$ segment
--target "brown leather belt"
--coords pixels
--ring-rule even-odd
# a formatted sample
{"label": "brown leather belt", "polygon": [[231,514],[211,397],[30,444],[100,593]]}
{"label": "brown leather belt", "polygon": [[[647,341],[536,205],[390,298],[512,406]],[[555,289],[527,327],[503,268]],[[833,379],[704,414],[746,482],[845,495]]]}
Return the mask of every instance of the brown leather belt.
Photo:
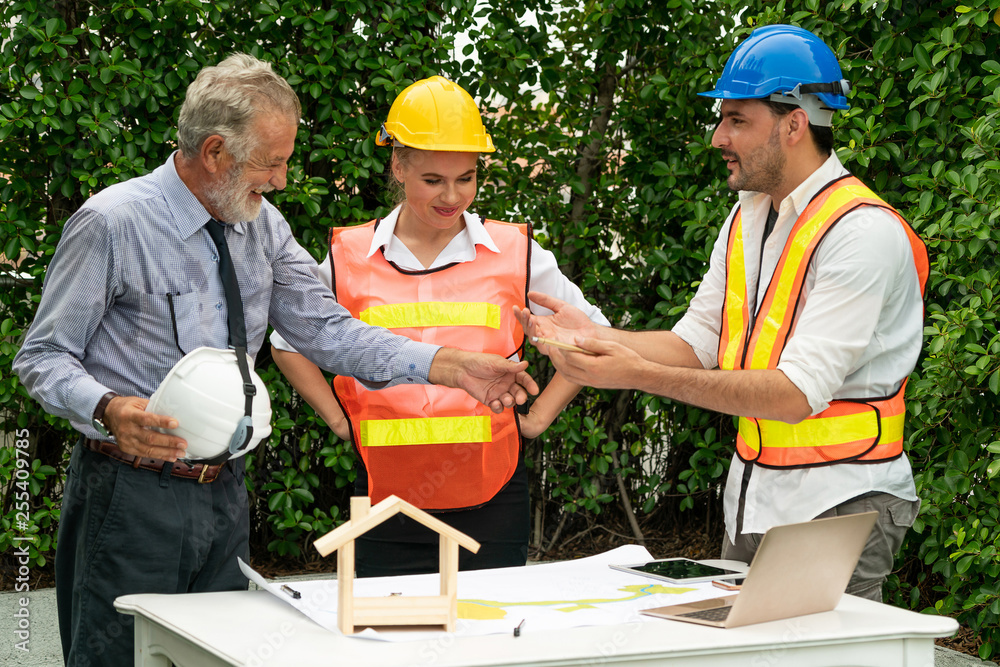
{"label": "brown leather belt", "polygon": [[[83,443],[85,447],[91,451],[102,454],[126,464],[134,468],[139,468],[156,472],[161,472],[165,464],[170,462],[154,458],[138,457],[125,453],[115,444],[110,442],[84,438]],[[225,464],[207,466],[203,464],[196,464],[192,465],[178,461],[173,463],[170,474],[178,477],[194,479],[201,483],[209,483],[215,481]]]}

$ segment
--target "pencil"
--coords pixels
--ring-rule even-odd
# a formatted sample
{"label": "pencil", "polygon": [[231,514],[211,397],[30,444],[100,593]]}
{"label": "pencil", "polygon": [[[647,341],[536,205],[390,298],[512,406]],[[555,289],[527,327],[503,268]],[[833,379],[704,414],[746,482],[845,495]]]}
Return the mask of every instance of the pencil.
{"label": "pencil", "polygon": [[540,343],[554,347],[570,351],[577,352],[592,356],[597,356],[597,354],[574,345],[560,342],[558,341],[542,337],[534,337],[531,339],[533,343]]}

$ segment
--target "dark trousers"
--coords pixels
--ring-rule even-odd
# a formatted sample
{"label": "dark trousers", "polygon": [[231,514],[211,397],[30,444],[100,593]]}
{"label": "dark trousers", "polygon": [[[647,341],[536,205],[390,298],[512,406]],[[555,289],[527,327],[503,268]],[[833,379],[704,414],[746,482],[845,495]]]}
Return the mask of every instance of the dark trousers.
{"label": "dark trousers", "polygon": [[[459,570],[470,570],[522,566],[526,563],[530,526],[528,480],[522,459],[509,482],[487,504],[471,509],[431,512],[435,517],[480,542],[481,547],[476,555],[463,548],[459,547]],[[397,514],[355,540],[357,577],[367,577],[435,573],[439,571],[439,534],[404,515]],[[365,486],[355,490],[361,495],[367,494],[367,479],[359,474],[359,482]]]}
{"label": "dark trousers", "polygon": [[[870,493],[847,501],[818,515],[816,519],[856,514],[871,511],[878,511],[879,515],[846,590],[850,594],[880,602],[882,601],[882,585],[893,566],[895,554],[900,547],[908,529],[913,524],[920,506],[920,500],[908,501],[886,493]],[[739,534],[735,542],[730,541],[727,534],[724,539],[721,557],[751,563],[763,534]]]}
{"label": "dark trousers", "polygon": [[120,666],[134,663],[134,633],[132,616],[118,614],[113,605],[117,596],[139,593],[180,593],[247,589],[247,580],[238,568],[237,557],[248,560],[249,518],[242,459],[229,463],[214,482],[207,484],[132,467],[76,445],[72,454],[63,497],[55,561],[57,605],[65,664],[82,667],[96,665]]}

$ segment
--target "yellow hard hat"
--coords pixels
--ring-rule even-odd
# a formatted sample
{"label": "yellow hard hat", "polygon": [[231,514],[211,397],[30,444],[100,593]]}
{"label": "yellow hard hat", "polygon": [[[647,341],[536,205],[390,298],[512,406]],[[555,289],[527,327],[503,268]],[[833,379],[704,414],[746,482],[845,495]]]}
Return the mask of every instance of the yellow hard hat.
{"label": "yellow hard hat", "polygon": [[458,85],[440,76],[435,76],[415,82],[402,91],[393,102],[386,121],[376,136],[376,143],[381,146],[390,145],[395,141],[405,146],[422,150],[468,152],[491,152],[495,150],[490,135],[486,133],[478,108],[470,95]]}

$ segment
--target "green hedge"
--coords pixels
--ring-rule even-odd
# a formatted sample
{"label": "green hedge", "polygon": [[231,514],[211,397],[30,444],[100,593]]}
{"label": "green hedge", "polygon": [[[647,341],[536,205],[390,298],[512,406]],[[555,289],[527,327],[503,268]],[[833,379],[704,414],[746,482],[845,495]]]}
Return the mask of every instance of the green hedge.
{"label": "green hedge", "polygon": [[[473,0],[440,2],[414,14],[392,2],[264,0],[255,4],[178,0],[78,3],[9,0],[0,9],[4,30],[0,64],[0,239],[3,267],[0,362],[7,369],[39,297],[41,281],[65,220],[91,193],[112,183],[150,171],[170,153],[181,95],[197,70],[238,49],[271,61],[298,91],[305,109],[288,190],[274,197],[302,243],[319,258],[328,226],[366,220],[386,210],[385,153],[374,146],[373,134],[396,94],[413,80],[438,73],[458,81],[484,102],[498,151],[491,156],[476,210],[501,219],[531,221],[540,240],[617,326],[668,329],[686,309],[733,197],[725,188],[724,167],[710,143],[714,111],[695,93],[711,88],[733,46],[755,25],[787,21],[817,32],[836,50],[855,89],[835,126],[841,160],[903,212],[928,242],[932,256],[925,352],[909,384],[908,444],[924,506],[887,589],[893,603],[955,616],[981,634],[983,657],[997,653],[1000,604],[998,542],[1000,339],[997,333],[998,149],[1000,0],[876,1],[597,0],[582,4],[502,0],[477,7]],[[720,532],[720,492],[733,447],[733,419],[643,394],[585,390],[545,435],[526,444],[532,475],[535,547],[542,553],[594,528],[629,521],[633,536],[668,529]],[[341,521],[353,479],[354,452],[325,428],[284,381],[264,352],[257,367],[272,393],[276,424],[270,445],[254,452],[249,479],[254,505],[253,552],[301,561],[312,557],[309,542]],[[0,452],[1,552],[25,533],[17,524],[21,493],[27,493],[35,563],[50,559],[70,427],[44,414],[7,371],[0,379],[0,428],[10,440]],[[29,466],[17,480],[17,440],[26,440]],[[532,353],[533,372],[542,379],[552,370]]]}

